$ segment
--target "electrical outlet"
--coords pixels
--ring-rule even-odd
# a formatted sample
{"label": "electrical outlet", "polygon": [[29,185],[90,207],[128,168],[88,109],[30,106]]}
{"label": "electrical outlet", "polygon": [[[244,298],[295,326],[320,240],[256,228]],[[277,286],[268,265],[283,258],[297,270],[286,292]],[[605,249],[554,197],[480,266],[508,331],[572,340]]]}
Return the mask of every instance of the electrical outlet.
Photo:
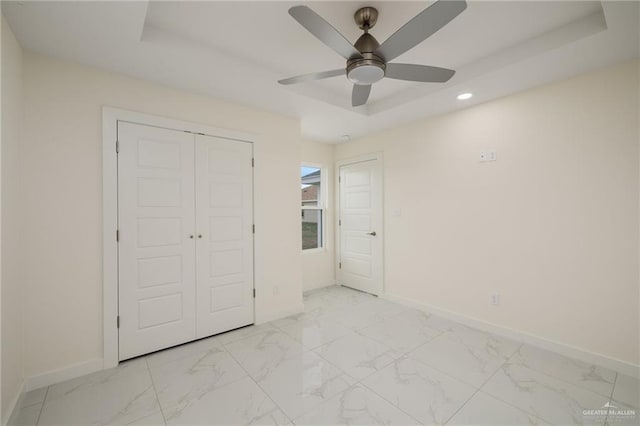
{"label": "electrical outlet", "polygon": [[486,150],[488,151],[484,151],[480,152],[479,157],[479,162],[489,162],[496,161],[497,159],[497,155],[495,150]]}
{"label": "electrical outlet", "polygon": [[500,305],[500,294],[498,293],[492,293],[491,296],[491,304],[496,306]]}

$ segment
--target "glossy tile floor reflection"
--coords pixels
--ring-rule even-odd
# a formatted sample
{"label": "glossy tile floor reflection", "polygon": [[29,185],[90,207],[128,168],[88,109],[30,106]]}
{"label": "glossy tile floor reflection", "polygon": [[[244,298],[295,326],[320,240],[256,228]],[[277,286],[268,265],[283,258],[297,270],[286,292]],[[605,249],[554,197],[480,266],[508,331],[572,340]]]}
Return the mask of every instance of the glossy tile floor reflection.
{"label": "glossy tile floor reflection", "polygon": [[[27,393],[17,420],[20,425],[211,425],[262,424],[284,425],[383,424],[511,425],[638,424],[639,416],[629,416],[630,410],[639,408],[638,380],[612,371],[470,328],[454,322],[343,287],[333,287],[305,295],[305,313],[257,326],[248,327],[123,363],[118,367]],[[584,410],[600,410],[591,414]]]}

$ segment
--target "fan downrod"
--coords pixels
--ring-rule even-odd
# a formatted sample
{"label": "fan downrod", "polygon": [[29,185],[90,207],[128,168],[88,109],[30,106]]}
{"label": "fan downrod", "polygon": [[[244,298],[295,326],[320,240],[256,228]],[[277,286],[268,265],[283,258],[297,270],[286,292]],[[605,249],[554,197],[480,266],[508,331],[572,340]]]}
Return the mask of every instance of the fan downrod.
{"label": "fan downrod", "polygon": [[366,32],[375,26],[378,16],[378,11],[373,7],[364,7],[357,10],[354,15],[354,19],[356,23],[360,29]]}

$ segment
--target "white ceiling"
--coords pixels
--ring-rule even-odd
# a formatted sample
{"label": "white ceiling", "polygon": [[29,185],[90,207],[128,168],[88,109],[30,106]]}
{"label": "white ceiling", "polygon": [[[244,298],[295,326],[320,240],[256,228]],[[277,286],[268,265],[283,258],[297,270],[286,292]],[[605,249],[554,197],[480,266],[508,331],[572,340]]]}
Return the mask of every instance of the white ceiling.
{"label": "white ceiling", "polygon": [[[27,49],[156,82],[300,118],[302,134],[309,139],[337,143],[347,134],[352,138],[428,116],[468,106],[552,81],[640,56],[640,7],[638,2],[550,1],[469,1],[468,9],[440,31],[394,61],[439,66],[456,69],[458,73],[446,84],[411,83],[387,79],[375,84],[368,105],[357,108],[350,107],[351,84],[344,77],[290,86],[277,85],[278,79],[306,73],[344,67],[345,61],[303,29],[286,11],[293,5],[308,4],[353,42],[361,33],[353,21],[354,10],[366,5],[375,6],[380,12],[377,25],[371,32],[381,42],[431,3],[421,2],[273,2],[269,1],[197,2],[2,2],[2,10],[21,44]],[[475,94],[470,101],[457,101],[454,96],[467,90]]]}

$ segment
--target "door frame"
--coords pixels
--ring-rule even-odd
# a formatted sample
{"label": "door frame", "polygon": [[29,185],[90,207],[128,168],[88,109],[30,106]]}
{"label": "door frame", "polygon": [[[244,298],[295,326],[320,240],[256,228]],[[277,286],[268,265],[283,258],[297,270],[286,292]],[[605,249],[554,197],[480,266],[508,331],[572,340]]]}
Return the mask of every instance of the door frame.
{"label": "door frame", "polygon": [[[118,126],[118,121],[182,131],[197,134],[202,134],[252,144],[252,155],[255,159],[255,144],[259,142],[260,138],[254,134],[224,129],[206,125],[106,106],[102,107],[102,217],[103,307],[103,369],[111,368],[119,365],[118,348],[119,340],[117,324],[118,310],[118,245],[116,239],[116,232],[118,228],[118,161],[116,149]],[[256,273],[255,250],[257,237],[254,233],[253,256],[253,284],[256,289]],[[252,215],[255,223],[255,192],[253,198]],[[254,298],[253,308],[254,322],[257,299]],[[255,167],[251,181],[255,184]]]}
{"label": "door frame", "polygon": [[381,208],[379,213],[382,227],[379,237],[381,246],[380,283],[378,296],[385,294],[385,248],[384,239],[385,235],[384,206],[384,157],[383,152],[374,152],[371,153],[336,161],[335,163],[334,184],[336,189],[334,192],[334,205],[336,206],[334,219],[335,227],[335,250],[336,280],[337,284],[341,285],[341,272],[339,266],[341,259],[341,244],[340,209],[341,209],[340,202],[341,191],[339,179],[341,167],[374,160],[378,160],[379,164]]}

